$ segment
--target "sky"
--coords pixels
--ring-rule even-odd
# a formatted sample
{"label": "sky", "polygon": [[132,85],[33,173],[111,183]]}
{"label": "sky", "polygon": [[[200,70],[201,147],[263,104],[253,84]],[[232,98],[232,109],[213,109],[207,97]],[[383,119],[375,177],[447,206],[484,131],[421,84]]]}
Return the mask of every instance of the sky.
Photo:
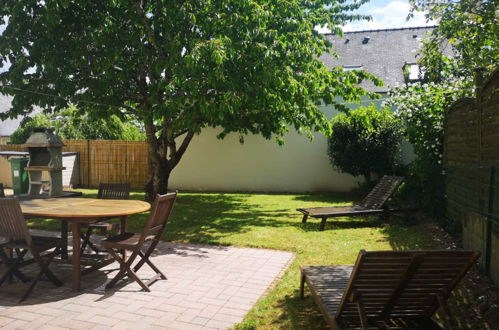
{"label": "sky", "polygon": [[[422,12],[415,13],[415,17],[406,22],[406,20],[410,7],[408,0],[372,0],[364,5],[358,10],[358,14],[366,14],[372,16],[372,21],[358,21],[347,24],[343,29],[346,32],[353,31],[407,27],[435,25],[435,22],[427,22]],[[330,31],[324,28],[316,28],[321,32],[325,33]]]}

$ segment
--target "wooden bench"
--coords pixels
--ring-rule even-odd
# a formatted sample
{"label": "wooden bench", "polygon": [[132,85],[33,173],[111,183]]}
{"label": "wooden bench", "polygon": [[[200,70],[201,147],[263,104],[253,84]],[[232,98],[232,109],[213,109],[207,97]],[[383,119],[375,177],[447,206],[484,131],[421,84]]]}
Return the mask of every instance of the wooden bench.
{"label": "wooden bench", "polygon": [[310,291],[331,329],[443,329],[432,318],[438,308],[442,309],[448,328],[452,328],[452,323],[446,302],[453,289],[479,257],[481,253],[474,251],[445,251],[361,251],[355,265],[331,266],[310,266],[301,268],[300,296],[304,298],[305,282],[308,286]]}
{"label": "wooden bench", "polygon": [[384,206],[387,201],[405,179],[401,177],[384,175],[377,184],[362,201],[359,205],[351,206],[332,206],[326,207],[298,208],[297,211],[303,213],[302,223],[306,223],[308,217],[319,218],[321,221],[319,231],[324,230],[325,224],[328,218],[334,217],[384,215],[392,213],[408,211],[407,209],[397,208],[389,208]]}

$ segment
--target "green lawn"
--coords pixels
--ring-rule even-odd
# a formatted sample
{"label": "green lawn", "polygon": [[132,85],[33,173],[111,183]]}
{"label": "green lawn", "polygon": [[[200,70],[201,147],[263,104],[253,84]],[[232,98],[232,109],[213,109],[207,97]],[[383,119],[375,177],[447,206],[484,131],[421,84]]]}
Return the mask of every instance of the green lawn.
{"label": "green lawn", "polygon": [[[320,328],[325,326],[325,322],[311,298],[301,300],[298,295],[299,279],[299,266],[304,265],[339,264],[349,264],[353,263],[360,249],[372,250],[429,248],[434,247],[429,233],[421,226],[411,226],[404,224],[401,219],[394,218],[389,221],[382,221],[377,218],[337,219],[328,223],[324,231],[318,232],[318,221],[312,219],[306,224],[301,224],[301,213],[294,210],[299,207],[308,207],[338,204],[350,204],[354,201],[348,194],[269,194],[223,193],[180,193],[164,237],[168,241],[194,242],[285,250],[294,252],[296,257],[280,281],[253,308],[238,328]],[[129,218],[129,230],[141,231],[148,214],[139,214]],[[48,229],[59,229],[59,222],[47,220],[30,221],[31,226]],[[96,197],[96,190],[83,189],[85,197]],[[142,199],[144,193],[134,192],[131,198]]]}

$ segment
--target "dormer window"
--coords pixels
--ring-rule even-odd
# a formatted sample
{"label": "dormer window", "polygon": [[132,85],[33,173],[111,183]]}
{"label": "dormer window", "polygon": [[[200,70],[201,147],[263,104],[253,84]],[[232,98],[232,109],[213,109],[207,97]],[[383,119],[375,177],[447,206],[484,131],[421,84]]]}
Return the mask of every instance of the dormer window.
{"label": "dormer window", "polygon": [[404,75],[406,82],[414,82],[423,80],[425,75],[425,71],[424,67],[422,67],[415,63],[406,63],[404,66]]}
{"label": "dormer window", "polygon": [[362,65],[345,65],[344,67],[343,65],[343,70],[346,71],[356,71],[364,69]]}

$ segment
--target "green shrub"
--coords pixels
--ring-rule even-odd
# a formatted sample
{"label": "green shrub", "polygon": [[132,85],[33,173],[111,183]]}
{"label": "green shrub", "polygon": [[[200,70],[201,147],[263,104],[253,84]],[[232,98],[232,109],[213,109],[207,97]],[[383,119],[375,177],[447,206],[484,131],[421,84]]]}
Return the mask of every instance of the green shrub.
{"label": "green shrub", "polygon": [[23,144],[31,134],[33,127],[43,126],[54,127],[58,135],[63,139],[82,139],[105,140],[145,140],[145,135],[139,127],[133,123],[125,121],[115,115],[111,115],[106,118],[92,118],[87,114],[81,114],[76,107],[70,107],[61,111],[51,114],[42,113],[32,117],[25,118],[18,129],[11,135],[11,143],[18,144]]}
{"label": "green shrub", "polygon": [[417,82],[401,87],[391,88],[390,95],[385,104],[396,107],[395,115],[402,124],[406,139],[412,144],[416,158],[408,167],[408,174],[406,182],[406,188],[410,197],[419,203],[422,208],[431,213],[438,216],[443,216],[445,212],[445,168],[443,164],[444,119],[445,113],[451,104],[461,97],[472,95],[469,81],[453,76],[451,63],[449,67],[441,71],[442,81],[425,83]]}
{"label": "green shrub", "polygon": [[333,118],[332,125],[332,133],[328,142],[328,153],[332,165],[337,169],[355,176],[363,175],[368,182],[372,182],[372,174],[378,176],[394,172],[401,162],[400,144],[402,139],[401,127],[394,116],[387,108],[378,109],[373,105],[352,110],[347,114],[340,114]]}

